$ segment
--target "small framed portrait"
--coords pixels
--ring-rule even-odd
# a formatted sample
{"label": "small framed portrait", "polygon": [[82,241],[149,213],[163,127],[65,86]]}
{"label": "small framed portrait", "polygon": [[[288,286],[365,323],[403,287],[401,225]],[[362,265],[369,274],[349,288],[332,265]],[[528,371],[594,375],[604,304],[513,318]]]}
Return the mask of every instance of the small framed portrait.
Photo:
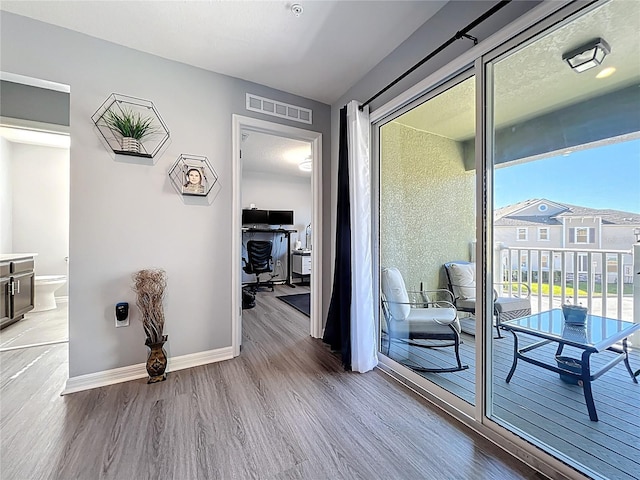
{"label": "small framed portrait", "polygon": [[184,181],[182,189],[182,195],[206,195],[207,189],[207,180],[202,166],[184,164],[182,169],[183,173]]}

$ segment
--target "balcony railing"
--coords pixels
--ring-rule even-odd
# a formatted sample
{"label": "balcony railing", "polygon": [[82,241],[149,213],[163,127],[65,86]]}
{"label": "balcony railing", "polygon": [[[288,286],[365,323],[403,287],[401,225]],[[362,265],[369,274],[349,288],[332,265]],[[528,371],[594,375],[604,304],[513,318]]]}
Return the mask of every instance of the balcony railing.
{"label": "balcony railing", "polygon": [[592,314],[633,321],[633,254],[631,250],[574,249],[562,248],[543,249],[539,248],[513,248],[502,245],[497,248],[495,257],[496,263],[494,272],[506,285],[507,291],[517,292],[522,282],[531,289],[532,311],[538,312],[558,307],[566,303],[586,306]]}

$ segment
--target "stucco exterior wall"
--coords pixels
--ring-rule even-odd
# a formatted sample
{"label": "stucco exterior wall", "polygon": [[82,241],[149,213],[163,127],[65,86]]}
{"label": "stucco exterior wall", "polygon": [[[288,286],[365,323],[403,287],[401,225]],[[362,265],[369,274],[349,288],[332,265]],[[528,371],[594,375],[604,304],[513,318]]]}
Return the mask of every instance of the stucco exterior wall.
{"label": "stucco exterior wall", "polygon": [[380,248],[382,267],[396,267],[401,271],[408,289],[417,289],[422,281],[427,289],[444,287],[445,283],[442,265],[451,260],[469,260],[470,244],[475,238],[475,178],[473,172],[466,172],[464,168],[462,143],[414,129],[392,122],[381,128],[381,163]]}

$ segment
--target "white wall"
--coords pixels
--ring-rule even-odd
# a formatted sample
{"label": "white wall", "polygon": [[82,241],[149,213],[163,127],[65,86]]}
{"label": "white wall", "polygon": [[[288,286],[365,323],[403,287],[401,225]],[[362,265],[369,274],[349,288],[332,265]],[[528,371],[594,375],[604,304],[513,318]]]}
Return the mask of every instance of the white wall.
{"label": "white wall", "polygon": [[[18,252],[30,252],[39,254],[35,257],[36,275],[67,274],[68,239],[69,229],[69,150],[65,149],[13,143],[11,156],[13,187],[13,251]],[[56,291],[56,295],[66,295],[66,286]]]}
{"label": "white wall", "polygon": [[[294,227],[297,233],[291,233],[291,248],[294,249],[295,241],[299,239],[304,247],[305,243],[305,227],[311,223],[312,213],[311,177],[285,176],[261,172],[243,172],[242,181],[242,208],[250,208],[250,204],[255,204],[257,208],[265,210],[294,210]],[[273,240],[273,261],[280,260],[283,268],[276,268],[274,280],[285,280],[287,272],[287,261],[286,242],[283,235],[263,234],[253,234],[255,239]],[[243,273],[242,282],[250,282],[255,280],[255,276]],[[246,233],[243,237],[243,245],[242,256],[246,259],[246,242],[249,238]]]}
{"label": "white wall", "polygon": [[12,143],[8,141],[4,138],[0,136],[0,253],[13,253],[12,234],[12,188],[11,159]]}
{"label": "white wall", "polygon": [[[208,351],[231,346],[231,268],[231,242],[237,238],[231,228],[232,210],[232,153],[231,136],[232,114],[236,113],[294,126],[298,123],[245,111],[245,96],[247,92],[312,109],[314,123],[307,128],[323,133],[323,151],[329,152],[330,132],[330,110],[327,105],[261,86],[139,52],[61,28],[2,11],[0,30],[0,70],[70,85],[70,153],[69,372],[72,377],[145,362],[147,353],[131,286],[131,274],[142,268],[161,267],[167,271],[168,285],[165,303],[167,350],[170,357]],[[135,157],[115,156],[105,148],[92,123],[91,116],[112,91],[153,101],[171,132],[170,142],[153,163]],[[167,172],[181,152],[207,156],[219,175],[220,189],[210,205],[204,198],[182,197],[171,187]],[[114,304],[121,300],[132,303],[131,327],[115,329],[113,317]]]}
{"label": "white wall", "polygon": [[[304,177],[284,176],[265,173],[248,172],[243,174],[242,181],[242,208],[249,208],[250,204],[255,204],[257,208],[268,210],[294,210],[294,229],[301,233],[300,239],[304,247],[304,228],[311,223],[312,211],[311,177]],[[292,245],[297,236],[292,234]]]}

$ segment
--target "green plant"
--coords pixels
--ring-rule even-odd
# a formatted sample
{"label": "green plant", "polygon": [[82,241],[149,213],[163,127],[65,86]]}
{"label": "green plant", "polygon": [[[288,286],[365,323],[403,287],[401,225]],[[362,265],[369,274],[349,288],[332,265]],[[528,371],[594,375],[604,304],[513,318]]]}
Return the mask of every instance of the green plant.
{"label": "green plant", "polygon": [[116,131],[124,137],[129,137],[140,141],[144,138],[156,132],[156,128],[153,124],[153,118],[149,117],[144,117],[139,113],[123,109],[121,112],[113,110],[107,110],[104,116],[105,124],[111,129]]}

